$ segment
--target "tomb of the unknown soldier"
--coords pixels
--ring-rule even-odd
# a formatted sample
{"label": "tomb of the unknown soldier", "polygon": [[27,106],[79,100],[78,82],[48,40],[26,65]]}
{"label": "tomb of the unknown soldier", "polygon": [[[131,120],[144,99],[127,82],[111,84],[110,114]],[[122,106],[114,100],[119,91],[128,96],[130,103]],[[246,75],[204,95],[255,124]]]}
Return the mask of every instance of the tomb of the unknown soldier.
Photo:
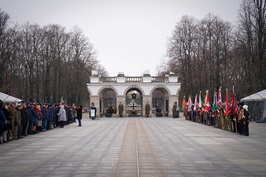
{"label": "tomb of the unknown soldier", "polygon": [[[134,76],[126,76],[121,72],[115,77],[100,77],[97,71],[94,70],[90,79],[90,83],[87,83],[87,87],[90,97],[90,104],[95,104],[99,111],[97,113],[99,117],[109,117],[118,115],[119,111],[119,104],[123,106],[122,117],[143,117],[148,115],[159,117],[166,116],[173,117],[172,108],[175,102],[179,103],[178,102],[178,97],[181,85],[178,81],[178,76],[173,73],[163,76],[151,76],[148,70],[143,75],[138,77]],[[145,105],[148,104],[148,107]]]}
{"label": "tomb of the unknown soldier", "polygon": [[155,0],[23,0],[0,0],[0,177],[266,177],[266,0]]}
{"label": "tomb of the unknown soldier", "polygon": [[196,121],[187,117],[188,113],[183,111],[179,113],[180,108],[178,104],[180,84],[176,75],[174,74],[163,77],[153,77],[148,74],[138,77],[128,77],[121,73],[114,77],[99,77],[97,71],[93,72],[87,87],[90,97],[89,101],[95,108],[96,118],[92,119],[90,111],[83,113],[82,126],[77,127],[75,121],[61,128],[57,127],[50,130],[29,135],[0,145],[0,177],[7,177],[137,177],[237,177],[264,177],[266,173],[266,135],[266,124],[253,122],[249,123],[249,136],[243,136],[236,132],[220,128],[206,122]]}

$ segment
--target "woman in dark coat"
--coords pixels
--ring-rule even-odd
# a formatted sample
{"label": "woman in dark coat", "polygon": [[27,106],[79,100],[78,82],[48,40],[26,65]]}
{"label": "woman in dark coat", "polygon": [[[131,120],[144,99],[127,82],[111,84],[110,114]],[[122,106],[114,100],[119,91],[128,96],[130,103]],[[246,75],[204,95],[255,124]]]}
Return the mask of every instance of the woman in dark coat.
{"label": "woman in dark coat", "polygon": [[82,111],[83,107],[81,104],[76,110],[77,110],[77,115],[78,123],[79,123],[78,127],[81,127]]}

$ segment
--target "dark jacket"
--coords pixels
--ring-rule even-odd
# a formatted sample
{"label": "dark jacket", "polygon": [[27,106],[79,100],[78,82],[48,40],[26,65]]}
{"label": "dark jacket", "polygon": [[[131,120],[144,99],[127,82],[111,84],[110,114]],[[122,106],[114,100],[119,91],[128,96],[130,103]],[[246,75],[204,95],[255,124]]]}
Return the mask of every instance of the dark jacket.
{"label": "dark jacket", "polygon": [[0,107],[0,124],[3,125],[5,124],[6,120],[6,118],[2,109]]}
{"label": "dark jacket", "polygon": [[77,110],[77,119],[82,119],[82,108],[75,109]]}
{"label": "dark jacket", "polygon": [[25,108],[23,108],[20,110],[21,116],[21,124],[25,125],[26,123],[27,125],[27,112]]}
{"label": "dark jacket", "polygon": [[7,109],[3,109],[4,114],[7,121],[7,124],[5,124],[4,129],[5,130],[11,130],[12,128],[12,121],[10,117],[10,113]]}

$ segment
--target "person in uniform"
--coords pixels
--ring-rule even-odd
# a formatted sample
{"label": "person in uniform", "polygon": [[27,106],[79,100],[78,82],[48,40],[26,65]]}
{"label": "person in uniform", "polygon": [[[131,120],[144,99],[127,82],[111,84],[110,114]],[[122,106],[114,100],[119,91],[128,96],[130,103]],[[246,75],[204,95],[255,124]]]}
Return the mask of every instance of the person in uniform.
{"label": "person in uniform", "polygon": [[118,108],[119,112],[119,116],[122,117],[123,117],[123,111],[124,107],[121,101]]}
{"label": "person in uniform", "polygon": [[199,107],[199,115],[200,123],[203,124],[203,114],[204,112],[203,107]]}
{"label": "person in uniform", "polygon": [[172,108],[173,119],[174,117],[175,119],[177,112],[177,102],[174,102],[174,104]]}
{"label": "person in uniform", "polygon": [[17,112],[16,108],[15,103],[11,103],[9,107],[10,117],[11,121],[12,120],[11,124],[12,122],[12,131],[11,129],[12,134],[12,138],[10,139],[15,140],[16,140],[18,139],[17,134],[18,129],[17,122],[18,122],[17,117],[17,113],[15,112]]}
{"label": "person in uniform", "polygon": [[243,106],[244,112],[243,120],[244,122],[243,131],[243,135],[248,136],[249,136],[249,127],[250,115],[248,111],[248,106],[246,105]]}
{"label": "person in uniform", "polygon": [[188,119],[188,106],[186,104],[183,109],[183,116],[184,116],[187,121]]}
{"label": "person in uniform", "polygon": [[92,103],[90,111],[91,119],[94,120],[95,120],[96,116],[97,109],[96,108],[94,104],[95,103]]}
{"label": "person in uniform", "polygon": [[76,115],[77,111],[76,113],[76,107],[74,102],[71,107],[71,111],[72,117],[74,122],[76,122]]}
{"label": "person in uniform", "polygon": [[149,117],[150,111],[150,104],[147,102],[145,106],[145,111],[146,117]]}
{"label": "person in uniform", "polygon": [[237,107],[237,131],[239,134],[243,134],[243,119],[242,119],[244,115],[243,104],[244,103],[240,102]]}
{"label": "person in uniform", "polygon": [[220,108],[220,119],[221,123],[221,127],[224,131],[226,128],[226,123],[225,116],[225,112],[223,108]]}

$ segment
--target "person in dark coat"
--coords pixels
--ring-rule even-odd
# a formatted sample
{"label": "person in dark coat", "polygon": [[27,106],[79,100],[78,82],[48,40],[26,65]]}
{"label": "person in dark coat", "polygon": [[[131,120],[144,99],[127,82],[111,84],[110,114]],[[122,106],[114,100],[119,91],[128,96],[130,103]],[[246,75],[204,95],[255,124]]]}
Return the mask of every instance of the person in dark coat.
{"label": "person in dark coat", "polygon": [[82,111],[83,107],[81,104],[76,110],[78,122],[78,127],[79,127],[83,126],[81,125],[82,115]]}
{"label": "person in dark coat", "polygon": [[3,139],[4,137],[4,143],[6,143],[12,140],[12,132],[11,134],[12,126],[12,119],[10,117],[10,113],[8,109],[9,109],[8,106],[10,106],[6,103],[4,103],[3,107],[3,111],[6,119],[7,121],[7,122],[4,126]]}
{"label": "person in dark coat", "polygon": [[49,116],[48,105],[47,104],[43,104],[41,108],[42,116],[43,120],[42,118],[42,124],[41,131],[46,131],[47,124]]}
{"label": "person in dark coat", "polygon": [[27,129],[28,117],[28,113],[26,109],[26,107],[24,103],[22,103],[22,107],[20,111],[21,115],[21,122],[20,133],[21,137],[22,137],[26,136],[25,131]]}
{"label": "person in dark coat", "polygon": [[3,102],[4,101],[0,100],[0,144],[3,144],[4,142],[4,138],[3,134],[4,130],[4,126],[7,122],[6,118],[2,109],[3,109]]}

